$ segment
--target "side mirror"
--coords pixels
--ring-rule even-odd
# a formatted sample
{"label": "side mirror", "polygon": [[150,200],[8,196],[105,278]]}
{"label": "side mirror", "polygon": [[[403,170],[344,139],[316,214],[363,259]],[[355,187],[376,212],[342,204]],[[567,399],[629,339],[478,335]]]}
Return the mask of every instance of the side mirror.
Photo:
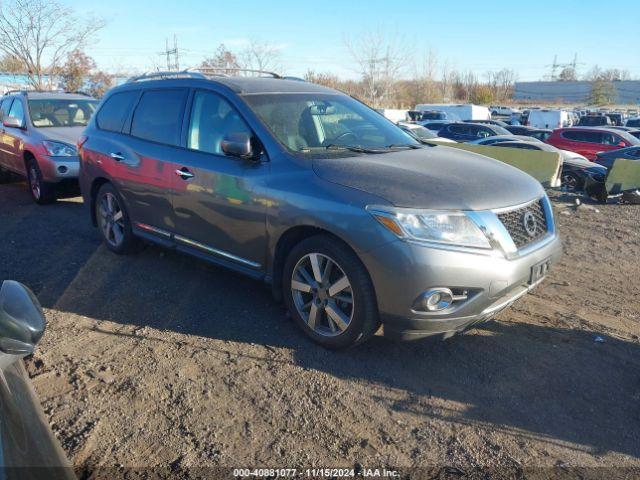
{"label": "side mirror", "polygon": [[3,119],[3,124],[5,127],[20,128],[20,129],[24,128],[23,121],[20,119],[13,117],[8,116]]}
{"label": "side mirror", "polygon": [[620,147],[626,147],[627,145],[624,141],[620,141],[617,145]]}
{"label": "side mirror", "polygon": [[15,281],[5,280],[0,288],[0,352],[15,355],[28,355],[33,353],[35,346],[43,335],[45,328],[45,318],[41,306],[34,294],[27,287]]}
{"label": "side mirror", "polygon": [[221,143],[221,149],[226,155],[244,158],[249,158],[253,156],[253,151],[251,143],[251,137],[247,134],[243,132],[239,132],[235,133],[231,133],[225,136]]}

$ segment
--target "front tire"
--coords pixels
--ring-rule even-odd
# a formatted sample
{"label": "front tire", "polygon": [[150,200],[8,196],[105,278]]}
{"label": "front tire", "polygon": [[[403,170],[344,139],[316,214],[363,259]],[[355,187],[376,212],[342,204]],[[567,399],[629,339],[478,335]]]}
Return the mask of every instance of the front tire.
{"label": "front tire", "polygon": [[109,249],[115,253],[122,254],[133,252],[140,242],[134,235],[132,231],[130,219],[126,210],[124,203],[114,187],[109,183],[105,183],[100,188],[97,194],[95,204],[95,215],[100,232],[104,242]]}
{"label": "front tire", "polygon": [[56,194],[54,186],[45,182],[38,164],[35,158],[32,158],[27,161],[27,178],[32,199],[38,204],[41,205],[49,204],[55,202],[56,198]]}
{"label": "front tire", "polygon": [[561,187],[565,189],[566,191],[571,192],[575,192],[581,190],[583,187],[583,180],[579,176],[572,172],[568,172],[561,175]]}
{"label": "front tire", "polygon": [[294,247],[286,259],[283,275],[283,296],[294,321],[313,341],[329,349],[342,349],[365,341],[374,335],[380,325],[375,292],[367,270],[357,256],[345,245],[334,237],[327,235],[318,235],[304,240]]}

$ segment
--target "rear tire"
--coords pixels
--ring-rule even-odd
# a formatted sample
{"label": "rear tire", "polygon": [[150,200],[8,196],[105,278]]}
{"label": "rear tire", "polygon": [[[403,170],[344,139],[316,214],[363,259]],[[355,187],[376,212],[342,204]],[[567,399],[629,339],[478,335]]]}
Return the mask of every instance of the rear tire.
{"label": "rear tire", "polygon": [[45,182],[38,164],[35,158],[31,158],[26,162],[27,172],[27,179],[31,195],[34,202],[40,205],[50,204],[56,201],[56,194],[54,185]]}
{"label": "rear tire", "polygon": [[368,272],[358,257],[344,244],[330,235],[318,235],[303,240],[292,249],[285,262],[282,287],[284,299],[294,321],[312,340],[326,348],[333,349],[340,349],[349,347],[365,341],[375,334],[380,325],[375,292]]}
{"label": "rear tire", "polygon": [[120,254],[125,254],[134,252],[141,243],[139,239],[133,234],[129,217],[122,199],[111,183],[105,183],[100,188],[96,196],[95,207],[95,213],[98,227],[103,240],[106,246],[115,253]]}

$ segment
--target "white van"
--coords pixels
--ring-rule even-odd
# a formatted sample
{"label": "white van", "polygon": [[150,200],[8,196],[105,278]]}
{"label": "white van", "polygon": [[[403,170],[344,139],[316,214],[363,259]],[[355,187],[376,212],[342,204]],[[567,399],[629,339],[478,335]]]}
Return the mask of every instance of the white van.
{"label": "white van", "polygon": [[408,110],[394,109],[378,109],[377,111],[391,121],[395,123],[401,121],[405,121],[409,119]]}
{"label": "white van", "polygon": [[464,121],[469,120],[491,120],[491,114],[488,108],[484,106],[480,106],[472,104],[418,104],[414,109],[418,111],[427,111],[436,110],[445,112],[448,116],[448,120],[460,120]]}
{"label": "white van", "polygon": [[565,127],[569,127],[573,125],[573,119],[569,112],[564,110],[556,110],[544,109],[534,110],[532,109],[529,113],[527,125],[536,128],[549,129],[553,129]]}

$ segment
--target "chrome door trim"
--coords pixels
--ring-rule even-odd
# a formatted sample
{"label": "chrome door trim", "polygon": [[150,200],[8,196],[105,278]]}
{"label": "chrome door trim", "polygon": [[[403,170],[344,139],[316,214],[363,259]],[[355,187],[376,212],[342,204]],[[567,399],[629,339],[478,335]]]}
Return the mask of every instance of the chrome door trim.
{"label": "chrome door trim", "polygon": [[199,249],[208,253],[254,268],[260,268],[261,264],[254,262],[221,250],[217,249],[196,241],[180,235],[174,234],[168,231],[149,225],[139,222],[135,222],[135,226],[141,229],[168,239],[174,239],[175,241],[185,245]]}
{"label": "chrome door trim", "polygon": [[260,264],[237,256],[232,254],[209,246],[185,237],[175,234],[174,238],[176,241],[189,246],[197,248],[211,254],[225,258],[233,261],[239,263],[249,266],[253,268],[258,268],[261,266]]}
{"label": "chrome door trim", "polygon": [[161,236],[166,238],[170,238],[171,237],[171,233],[165,230],[142,223],[138,222],[135,222],[135,226],[141,229]]}

